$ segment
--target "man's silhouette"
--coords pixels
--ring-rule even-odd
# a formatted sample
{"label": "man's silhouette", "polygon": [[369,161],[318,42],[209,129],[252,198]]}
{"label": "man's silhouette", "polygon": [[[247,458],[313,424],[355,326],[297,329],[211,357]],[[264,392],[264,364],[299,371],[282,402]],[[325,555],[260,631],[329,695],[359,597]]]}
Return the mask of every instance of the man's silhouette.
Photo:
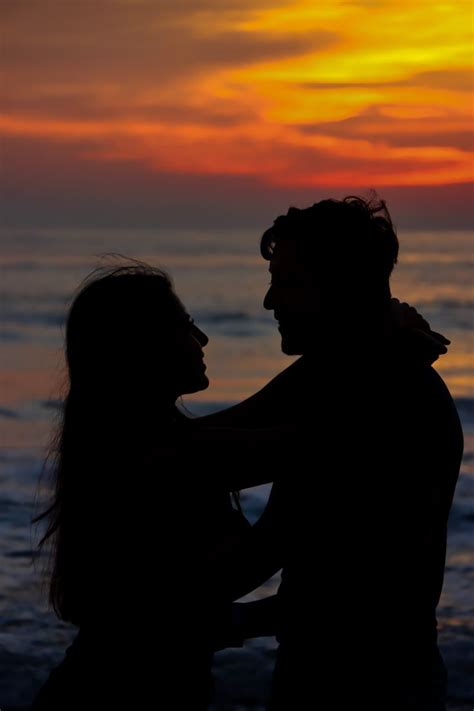
{"label": "man's silhouette", "polygon": [[445,671],[437,648],[436,613],[444,575],[447,523],[462,455],[462,434],[455,407],[444,383],[430,365],[434,359],[414,332],[391,328],[389,278],[398,255],[398,241],[384,202],[373,204],[357,197],[322,201],[302,211],[292,207],[262,236],[262,254],[269,262],[272,281],[264,303],[278,321],[284,353],[303,356],[251,398],[202,422],[214,426],[265,427],[291,422],[300,424],[292,460],[283,473],[277,472],[270,503],[247,546],[229,564],[228,587],[234,599],[282,563],[283,577],[276,603],[279,647],[270,709],[348,708],[440,711],[445,708]]}

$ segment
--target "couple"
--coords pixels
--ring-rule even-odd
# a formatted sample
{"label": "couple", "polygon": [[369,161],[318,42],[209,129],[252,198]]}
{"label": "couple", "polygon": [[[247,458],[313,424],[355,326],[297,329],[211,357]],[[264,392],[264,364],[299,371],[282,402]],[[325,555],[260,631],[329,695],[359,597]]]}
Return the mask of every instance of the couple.
{"label": "couple", "polygon": [[[55,450],[53,503],[42,516],[48,525],[44,541],[52,543],[51,601],[59,617],[78,626],[79,633],[61,665],[52,672],[32,707],[36,710],[116,709],[206,709],[212,700],[211,662],[216,649],[240,645],[250,637],[276,634],[279,644],[269,707],[272,711],[361,707],[367,711],[445,710],[445,671],[437,646],[436,610],[443,582],[447,521],[462,456],[462,435],[455,407],[445,385],[431,366],[448,344],[414,310],[391,299],[389,278],[398,254],[398,240],[384,203],[349,197],[341,201],[324,200],[306,209],[291,208],[264,233],[260,251],[269,264],[271,283],[264,304],[277,318],[284,353],[302,356],[251,398],[225,411],[197,419],[187,418],[175,405],[180,396],[207,388],[203,351],[208,339],[186,312],[165,274],[145,266],[125,267],[93,275],[75,299],[67,321],[66,344],[69,384]],[[267,508],[252,528],[239,507],[238,490],[273,481]],[[234,603],[282,568],[282,581],[277,595],[254,603]]]}

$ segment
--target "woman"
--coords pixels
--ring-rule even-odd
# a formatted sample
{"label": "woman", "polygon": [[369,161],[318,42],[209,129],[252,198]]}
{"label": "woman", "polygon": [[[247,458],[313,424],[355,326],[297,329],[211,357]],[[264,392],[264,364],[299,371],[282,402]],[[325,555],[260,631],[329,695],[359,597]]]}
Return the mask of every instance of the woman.
{"label": "woman", "polygon": [[[74,300],[66,324],[66,346],[69,386],[55,449],[55,492],[51,507],[37,519],[47,519],[47,531],[41,543],[51,542],[54,556],[49,598],[59,618],[79,626],[81,633],[61,666],[55,670],[35,701],[34,709],[90,708],[94,702],[106,709],[126,700],[138,708],[137,699],[174,697],[166,702],[166,708],[206,708],[209,699],[210,671],[216,629],[228,613],[227,600],[212,598],[203,576],[209,551],[218,549],[221,556],[248,528],[248,523],[223,486],[205,486],[205,481],[217,481],[222,464],[214,448],[212,465],[218,464],[215,476],[209,471],[210,463],[199,454],[199,435],[193,435],[193,422],[175,406],[179,396],[208,388],[203,355],[208,339],[187,314],[164,272],[142,265],[94,273]],[[205,467],[206,477],[198,474]]]}

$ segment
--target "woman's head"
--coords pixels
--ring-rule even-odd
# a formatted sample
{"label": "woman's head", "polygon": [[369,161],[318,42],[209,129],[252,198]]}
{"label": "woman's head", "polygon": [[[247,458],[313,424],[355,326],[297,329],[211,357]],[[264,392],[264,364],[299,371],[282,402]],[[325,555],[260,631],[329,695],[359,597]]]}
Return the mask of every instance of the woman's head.
{"label": "woman's head", "polygon": [[52,543],[53,563],[50,586],[50,600],[61,618],[77,622],[81,620],[97,592],[98,579],[103,575],[103,552],[111,549],[105,542],[125,526],[123,515],[134,493],[149,495],[159,472],[150,472],[143,464],[149,451],[170,440],[178,432],[176,425],[183,419],[174,402],[180,395],[205,389],[208,385],[202,351],[208,340],[206,335],[195,326],[173,290],[170,279],[164,272],[136,263],[132,266],[95,271],[86,281],[74,300],[68,316],[66,330],[66,355],[69,379],[60,425],[52,450],[54,492],[51,506],[35,520],[47,519],[47,529],[41,543],[48,540]]}
{"label": "woman's head", "polygon": [[141,264],[97,271],[90,275],[73,302],[67,321],[66,334],[66,354],[71,388],[87,392],[99,390],[113,399],[117,395],[138,401],[151,398],[160,400],[163,405],[173,403],[181,395],[205,389],[208,385],[203,358],[203,348],[208,342],[207,336],[196,327],[173,290],[171,281],[163,271]]}

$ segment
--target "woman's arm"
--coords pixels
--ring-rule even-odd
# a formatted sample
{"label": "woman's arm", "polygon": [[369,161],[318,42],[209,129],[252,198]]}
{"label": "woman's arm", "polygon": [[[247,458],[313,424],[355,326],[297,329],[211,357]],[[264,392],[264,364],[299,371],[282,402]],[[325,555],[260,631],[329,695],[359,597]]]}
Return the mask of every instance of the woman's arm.
{"label": "woman's arm", "polygon": [[233,634],[235,638],[241,638],[244,640],[257,637],[270,636],[276,636],[278,613],[278,599],[277,595],[272,595],[258,600],[245,603],[232,603],[231,620],[232,630],[236,630]]}
{"label": "woman's arm", "polygon": [[245,603],[231,603],[227,617],[221,623],[218,635],[213,639],[214,651],[218,651],[230,647],[242,647],[245,641],[252,638],[270,636],[275,636],[277,632],[278,606],[277,594],[257,600]]}
{"label": "woman's arm", "polygon": [[298,417],[299,399],[304,396],[306,377],[304,359],[300,358],[278,374],[260,390],[243,401],[231,407],[213,414],[198,418],[198,422],[204,426],[214,427],[236,427],[249,429],[276,426]]}
{"label": "woman's arm", "polygon": [[386,327],[386,335],[396,347],[401,347],[413,357],[414,356],[420,361],[432,364],[442,355],[447,353],[447,347],[451,342],[443,335],[432,330],[428,321],[412,306],[395,298],[391,298]]}
{"label": "woman's arm", "polygon": [[208,573],[211,582],[210,586],[217,594],[218,598],[230,601],[237,600],[257,588],[283,567],[284,545],[284,508],[281,500],[280,485],[274,483],[266,508],[256,524],[244,533],[238,544],[225,551],[221,549],[209,552],[208,559]]}
{"label": "woman's arm", "polygon": [[253,487],[280,479],[291,464],[300,435],[301,427],[296,424],[258,429],[221,428],[193,426],[191,433],[191,445],[198,459],[206,464],[200,476],[206,479],[202,483],[232,491]]}

